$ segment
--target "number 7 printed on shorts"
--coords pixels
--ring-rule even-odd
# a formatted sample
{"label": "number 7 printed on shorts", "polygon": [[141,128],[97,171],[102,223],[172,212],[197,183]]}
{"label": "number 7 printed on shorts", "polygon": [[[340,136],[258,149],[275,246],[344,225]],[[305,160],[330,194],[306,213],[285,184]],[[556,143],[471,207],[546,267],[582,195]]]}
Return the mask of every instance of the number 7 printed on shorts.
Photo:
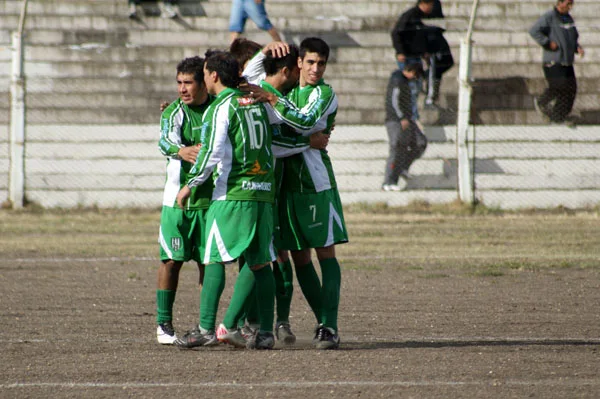
{"label": "number 7 printed on shorts", "polygon": [[317,221],[316,220],[316,205],[312,204],[314,205],[309,205],[309,210],[311,210],[313,215],[313,222]]}

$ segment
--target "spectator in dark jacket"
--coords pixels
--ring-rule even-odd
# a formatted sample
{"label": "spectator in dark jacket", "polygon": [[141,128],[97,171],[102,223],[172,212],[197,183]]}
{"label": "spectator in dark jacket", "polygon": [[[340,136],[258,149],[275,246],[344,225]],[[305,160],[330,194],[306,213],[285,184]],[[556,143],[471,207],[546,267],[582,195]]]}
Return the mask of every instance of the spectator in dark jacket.
{"label": "spectator in dark jacket", "polygon": [[418,79],[422,71],[421,64],[406,64],[403,69],[393,72],[388,82],[385,101],[386,117],[385,124],[389,140],[389,155],[386,165],[384,182],[381,188],[385,191],[402,191],[406,186],[407,180],[413,177],[407,172],[411,164],[423,154],[427,145],[427,139],[412,118],[413,105],[410,87],[410,82]]}
{"label": "spectator in dark jacket", "polygon": [[430,14],[425,16],[424,18],[427,18],[442,19],[445,17],[443,13],[441,1],[439,0],[434,0],[434,5],[431,13]]}
{"label": "spectator in dark jacket", "polygon": [[[558,0],[555,7],[541,16],[531,28],[529,32],[532,37],[543,49],[543,72],[549,86],[540,97],[533,99],[536,110],[552,121],[559,123],[564,121],[571,111],[576,97],[577,85],[573,64],[576,52],[583,57],[584,51],[578,42],[579,35],[573,19],[569,13],[573,5],[573,0]],[[554,101],[554,105],[550,104]]]}
{"label": "spectator in dark jacket", "polygon": [[[417,5],[404,12],[399,18],[391,33],[392,40],[396,55],[397,63],[400,70],[403,70],[405,64],[411,64],[422,63],[422,58],[430,58],[427,49],[427,32],[421,18],[432,13],[434,5],[434,0],[418,0]],[[413,120],[418,120],[419,116],[417,107],[417,103],[419,88],[422,84],[420,80],[410,82],[413,109],[412,116]]]}
{"label": "spectator in dark jacket", "polygon": [[451,68],[454,64],[453,57],[448,43],[443,35],[444,29],[436,26],[427,26],[427,51],[430,56],[427,62],[428,68],[426,76],[427,80],[425,107],[433,106],[437,103],[443,74]]}

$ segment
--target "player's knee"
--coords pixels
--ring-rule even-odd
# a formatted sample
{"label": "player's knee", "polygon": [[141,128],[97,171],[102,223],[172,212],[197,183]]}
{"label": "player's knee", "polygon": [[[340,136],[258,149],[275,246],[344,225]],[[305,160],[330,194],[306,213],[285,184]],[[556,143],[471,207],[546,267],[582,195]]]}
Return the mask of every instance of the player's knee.
{"label": "player's knee", "polygon": [[166,260],[163,260],[162,263],[161,267],[168,270],[173,271],[179,271],[179,270],[182,266],[183,262],[170,259]]}

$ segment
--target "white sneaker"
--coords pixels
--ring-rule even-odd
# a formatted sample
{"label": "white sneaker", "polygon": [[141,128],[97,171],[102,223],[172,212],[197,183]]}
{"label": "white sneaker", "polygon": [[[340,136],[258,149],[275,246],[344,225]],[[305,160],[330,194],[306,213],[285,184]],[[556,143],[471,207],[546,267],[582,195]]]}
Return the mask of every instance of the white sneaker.
{"label": "white sneaker", "polygon": [[385,191],[392,191],[396,192],[405,190],[407,185],[406,180],[404,179],[399,179],[398,183],[396,184],[383,184],[382,186],[382,190]]}
{"label": "white sneaker", "polygon": [[161,16],[171,18],[176,18],[178,14],[177,11],[176,6],[170,3],[167,3],[163,2],[161,12]]}
{"label": "white sneaker", "polygon": [[386,184],[382,185],[382,190],[385,191],[402,191],[402,189],[399,185],[395,184]]}
{"label": "white sneaker", "polygon": [[162,323],[157,326],[156,334],[158,343],[166,345],[171,345],[178,339],[173,328],[171,321],[167,321],[169,322]]}

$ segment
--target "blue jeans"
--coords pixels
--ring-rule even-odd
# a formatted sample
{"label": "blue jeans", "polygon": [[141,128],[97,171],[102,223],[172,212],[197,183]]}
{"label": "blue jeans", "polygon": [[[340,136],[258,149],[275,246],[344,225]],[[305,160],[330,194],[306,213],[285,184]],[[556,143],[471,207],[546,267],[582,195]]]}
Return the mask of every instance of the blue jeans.
{"label": "blue jeans", "polygon": [[244,32],[244,28],[247,18],[249,18],[261,29],[266,31],[270,30],[273,26],[268,18],[264,4],[264,0],[259,5],[253,0],[232,0],[229,25],[229,31],[241,33]]}
{"label": "blue jeans", "polygon": [[[412,114],[412,119],[416,121],[419,117],[417,102],[419,93],[422,86],[422,78],[409,80],[408,84],[410,89],[411,94]],[[405,62],[396,62],[400,70],[403,70],[406,65],[421,63],[421,57],[407,57]]]}

